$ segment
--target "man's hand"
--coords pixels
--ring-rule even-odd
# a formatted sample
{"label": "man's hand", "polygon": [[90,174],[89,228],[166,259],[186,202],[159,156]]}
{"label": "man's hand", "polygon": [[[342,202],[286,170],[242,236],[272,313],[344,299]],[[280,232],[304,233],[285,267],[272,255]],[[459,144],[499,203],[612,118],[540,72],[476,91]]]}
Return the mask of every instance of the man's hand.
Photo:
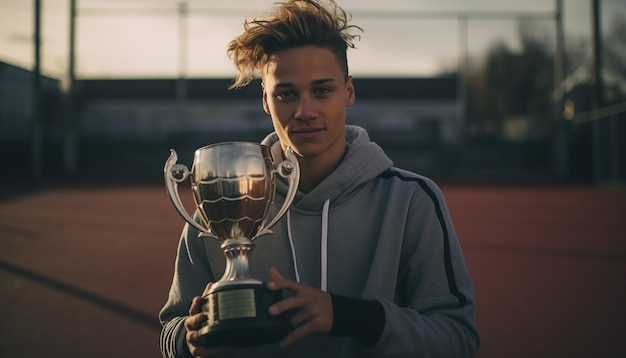
{"label": "man's hand", "polygon": [[294,329],[289,335],[280,342],[281,347],[285,347],[293,343],[306,335],[317,332],[323,333],[327,333],[331,330],[333,322],[333,309],[330,294],[313,287],[297,283],[297,282],[283,278],[276,268],[272,267],[269,272],[271,281],[267,283],[268,289],[273,290],[285,289],[293,292],[295,296],[287,298],[272,305],[268,309],[270,314],[276,316],[288,311],[294,312],[290,315],[289,322]]}
{"label": "man's hand", "polygon": [[[198,331],[207,320],[206,315],[202,311],[202,297],[198,296],[193,299],[189,312],[189,316],[185,320],[184,324],[186,331],[186,340],[190,353],[195,357],[218,358],[227,357],[231,357],[234,349],[230,346],[220,347],[208,347],[204,346],[198,335]],[[210,282],[206,287],[203,296],[208,292],[212,284]]]}

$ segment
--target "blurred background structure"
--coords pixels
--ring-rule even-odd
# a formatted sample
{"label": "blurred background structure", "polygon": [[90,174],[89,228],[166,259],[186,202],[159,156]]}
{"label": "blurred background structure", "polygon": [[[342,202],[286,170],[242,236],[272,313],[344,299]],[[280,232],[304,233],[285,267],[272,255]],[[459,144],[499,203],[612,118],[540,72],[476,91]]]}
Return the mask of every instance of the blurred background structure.
{"label": "blurred background structure", "polygon": [[[353,15],[353,22],[365,30],[356,50],[349,51],[351,69],[356,81],[358,103],[349,110],[347,121],[368,128],[374,140],[386,149],[396,164],[434,177],[506,177],[569,180],[594,184],[622,183],[626,180],[625,155],[626,74],[623,60],[626,55],[626,3],[622,0],[491,1],[487,0],[462,1],[416,2],[398,1],[378,2],[344,1],[340,4]],[[225,4],[196,0],[123,1],[73,0],[28,1],[6,0],[0,4],[0,157],[1,177],[144,176],[157,176],[170,147],[187,154],[200,146],[222,140],[260,140],[272,127],[261,108],[259,86],[255,83],[240,91],[226,90],[235,71],[224,53],[229,40],[241,31],[242,21],[267,11],[275,1],[231,1]]]}

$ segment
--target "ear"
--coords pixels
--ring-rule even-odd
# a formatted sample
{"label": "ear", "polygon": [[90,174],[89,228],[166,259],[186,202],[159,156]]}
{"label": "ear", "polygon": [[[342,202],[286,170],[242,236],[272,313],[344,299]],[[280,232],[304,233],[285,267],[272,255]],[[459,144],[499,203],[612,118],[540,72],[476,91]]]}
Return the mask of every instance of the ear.
{"label": "ear", "polygon": [[261,83],[261,84],[263,91],[262,102],[264,111],[269,115],[270,114],[269,106],[267,102],[267,97],[268,95],[266,91],[265,90],[263,83]]}
{"label": "ear", "polygon": [[346,82],[347,99],[346,104],[348,107],[354,104],[355,102],[355,90],[354,88],[352,76],[349,76]]}

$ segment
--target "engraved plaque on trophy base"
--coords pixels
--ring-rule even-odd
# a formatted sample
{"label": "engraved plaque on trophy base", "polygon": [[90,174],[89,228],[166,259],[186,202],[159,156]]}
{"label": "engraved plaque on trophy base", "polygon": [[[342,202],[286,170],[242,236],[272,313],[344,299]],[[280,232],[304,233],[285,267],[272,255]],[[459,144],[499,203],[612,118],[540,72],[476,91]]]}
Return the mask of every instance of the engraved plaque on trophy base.
{"label": "engraved plaque on trophy base", "polygon": [[270,315],[266,310],[269,306],[283,298],[281,291],[269,291],[264,284],[252,284],[238,284],[234,286],[223,286],[207,294],[203,299],[203,312],[208,316],[208,320],[203,328],[198,331],[207,346],[216,346],[231,345],[235,347],[245,347],[278,342],[288,334],[288,324],[278,317]]}

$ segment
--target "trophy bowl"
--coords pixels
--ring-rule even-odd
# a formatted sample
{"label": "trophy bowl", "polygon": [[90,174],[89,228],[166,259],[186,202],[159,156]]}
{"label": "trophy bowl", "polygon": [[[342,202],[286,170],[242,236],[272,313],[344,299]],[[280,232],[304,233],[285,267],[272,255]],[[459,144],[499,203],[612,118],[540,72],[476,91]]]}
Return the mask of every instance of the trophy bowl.
{"label": "trophy bowl", "polygon": [[[198,332],[207,346],[231,345],[237,347],[260,345],[278,341],[288,333],[288,327],[285,321],[269,314],[267,310],[270,305],[282,299],[282,292],[268,290],[263,282],[249,275],[249,260],[255,245],[253,241],[262,235],[272,232],[270,228],[286,213],[296,194],[299,177],[299,169],[296,157],[290,147],[285,152],[286,159],[276,164],[269,147],[252,142],[224,142],[196,149],[191,172],[185,165],[175,163],[179,158],[173,149],[164,168],[166,188],[174,206],[183,219],[200,232],[200,236],[207,236],[219,241],[226,258],[226,266],[222,278],[213,284],[203,298],[203,313],[207,315],[207,321]],[[178,184],[190,179],[195,208],[201,222],[194,220],[184,207],[178,192]],[[281,208],[271,217],[278,176],[288,180],[289,188]]]}

